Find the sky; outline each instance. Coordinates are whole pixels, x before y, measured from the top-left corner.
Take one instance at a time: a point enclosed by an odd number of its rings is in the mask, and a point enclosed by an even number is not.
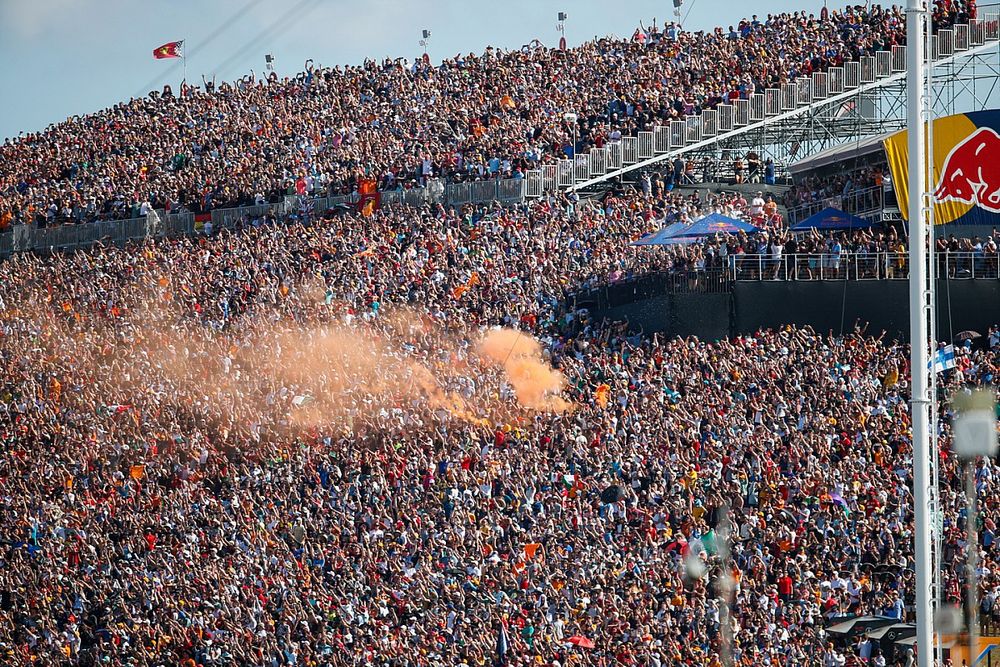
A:
[[[433,62],[460,53],[480,52],[488,45],[514,49],[537,38],[550,47],[558,44],[557,13],[564,10],[569,15],[565,25],[567,42],[572,45],[600,35],[630,36],[641,20],[647,26],[655,16],[659,26],[673,15],[673,0],[508,0],[482,3],[465,0],[0,0],[0,140],[40,129],[71,116],[96,111],[171,83],[176,91],[183,74],[183,64],[174,60],[154,61],[151,51],[167,41],[186,40],[188,80],[200,82],[202,73],[225,81],[265,69],[264,54],[274,54],[277,74],[284,76],[302,71],[308,58],[321,65],[360,64],[365,58],[414,57],[422,52],[419,42],[423,28],[432,31],[428,52]],[[719,10],[732,4],[732,0],[684,0],[685,27],[692,30],[709,29],[721,23],[732,24],[749,14],[801,10],[818,11],[823,0],[746,0],[738,5],[743,13]]]

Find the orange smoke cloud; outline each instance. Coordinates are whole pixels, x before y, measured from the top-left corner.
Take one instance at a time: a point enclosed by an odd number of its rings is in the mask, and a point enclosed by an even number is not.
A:
[[[520,404],[531,409],[553,412],[563,412],[570,408],[571,404],[559,396],[565,386],[565,379],[561,372],[551,367],[543,357],[541,346],[535,339],[516,330],[504,329],[491,329],[482,338],[479,348],[481,355],[487,360],[503,368]]]
[[[263,413],[295,428],[332,427],[354,431],[360,423],[370,428],[396,422],[409,407],[420,406],[459,421],[486,428],[523,417],[523,410],[563,412],[572,406],[559,395],[565,386],[564,376],[544,359],[541,345],[528,334],[498,329],[482,335],[479,346],[468,347],[469,331],[449,330],[404,309],[389,309],[377,323],[311,325],[258,323],[255,328],[232,335],[227,332],[204,339],[197,337],[179,338],[166,334],[173,311],[169,304],[150,302],[136,307],[133,313],[140,322],[132,354],[120,356],[132,381],[118,381],[124,399],[132,392],[164,380],[170,389],[165,394],[185,397],[180,402],[192,408],[190,399],[207,404],[228,423],[250,423]],[[498,395],[504,383],[513,388],[516,401],[502,400]]]

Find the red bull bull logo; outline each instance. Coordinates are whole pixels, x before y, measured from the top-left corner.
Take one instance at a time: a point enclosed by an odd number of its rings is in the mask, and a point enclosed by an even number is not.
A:
[[[956,144],[945,159],[941,169],[941,177],[933,194],[934,199],[938,202],[955,201],[980,207],[992,213],[1000,213],[1000,135],[992,127],[980,127],[965,139]]]

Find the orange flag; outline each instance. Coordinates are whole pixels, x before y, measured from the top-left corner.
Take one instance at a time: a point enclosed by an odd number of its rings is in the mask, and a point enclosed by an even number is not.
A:
[[[610,387],[607,383],[603,383],[597,387],[594,393],[595,402],[602,408],[606,408],[608,403],[610,392]]]
[[[452,295],[455,300],[459,299],[472,287],[479,284],[480,280],[477,272],[473,272],[468,280],[462,285],[455,287],[452,292]]]
[[[524,553],[527,560],[534,558],[536,551],[542,546],[541,543],[529,543],[524,546]]]
[[[134,465],[130,467],[130,475],[133,479],[137,480],[141,480],[144,475],[144,465]]]

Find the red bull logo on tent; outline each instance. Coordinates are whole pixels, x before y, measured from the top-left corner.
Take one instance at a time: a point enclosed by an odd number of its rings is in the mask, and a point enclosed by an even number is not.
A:
[[[933,120],[932,136],[933,182],[928,185],[932,190],[936,224],[1000,225],[1000,126],[1000,111],[992,110],[950,116]],[[907,132],[903,131],[886,138],[884,145],[899,206],[905,219],[908,212],[908,159]]]

